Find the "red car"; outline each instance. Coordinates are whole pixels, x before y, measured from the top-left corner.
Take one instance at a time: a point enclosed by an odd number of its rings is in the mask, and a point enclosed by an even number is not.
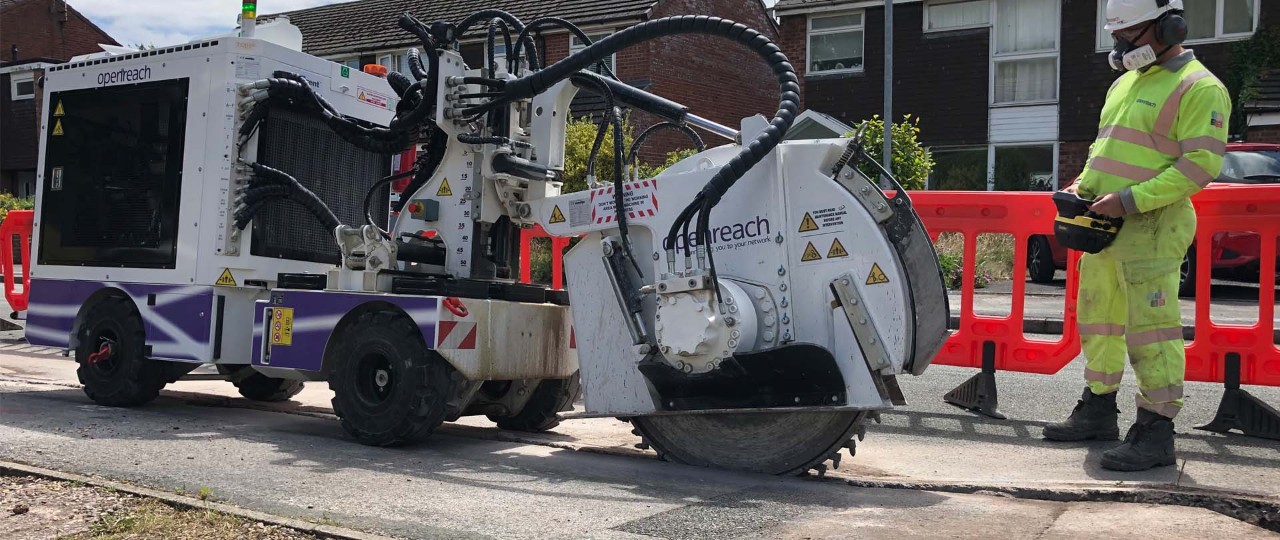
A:
[[[1280,144],[1248,143],[1229,143],[1227,149],[1222,172],[1214,182],[1236,184],[1280,184]],[[1214,271],[1229,270],[1249,272],[1252,279],[1256,280],[1260,259],[1261,243],[1257,234],[1246,232],[1221,232],[1213,235],[1212,261],[1211,266]],[[1030,278],[1035,283],[1053,282],[1056,270],[1066,269],[1067,250],[1058,244],[1053,236],[1037,235],[1029,239],[1027,266]],[[1194,296],[1195,283],[1193,260],[1196,248],[1194,244],[1183,261],[1179,293],[1183,296]]]

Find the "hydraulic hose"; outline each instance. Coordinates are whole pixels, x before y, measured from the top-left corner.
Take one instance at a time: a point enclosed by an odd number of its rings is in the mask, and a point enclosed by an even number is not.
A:
[[[670,122],[660,122],[648,127],[635,138],[629,150],[626,162],[634,167],[637,154],[639,149],[647,138],[656,132],[665,129],[675,129],[685,134],[691,141],[698,152],[702,152],[705,148],[705,144],[699,135],[691,128],[686,125],[678,124]]]
[[[473,13],[467,17],[456,26],[455,38],[460,38],[476,23],[496,17],[501,19],[517,32],[524,32],[525,26],[521,21],[513,15],[505,11],[496,9],[486,9]],[[530,69],[535,70],[539,69],[536,49],[531,38],[526,36],[528,49],[526,53]]]
[[[595,178],[595,165],[599,150],[602,145],[608,129],[613,120],[613,116],[616,110],[616,103],[608,85],[604,84],[603,80],[585,73],[579,72],[570,76],[570,80],[577,86],[594,86],[606,103],[605,112],[598,127],[596,135],[587,160],[586,175],[590,180]]]
[[[529,33],[542,27],[549,26],[557,26],[566,29],[585,44],[589,46],[594,42],[577,26],[565,19],[557,17],[548,16],[539,18],[530,22],[519,35],[516,40],[515,49],[511,54],[513,57],[517,57],[521,51],[521,47]],[[612,79],[618,80],[612,69],[601,60],[597,62],[604,72]]]
[[[374,183],[367,191],[363,201],[362,208],[367,224],[377,229],[382,236],[387,239],[391,238],[390,233],[378,226],[372,215],[370,207],[373,199],[373,194],[381,187],[403,178],[416,174],[417,170],[417,163],[415,163],[415,167],[409,170],[396,174],[385,177]]]

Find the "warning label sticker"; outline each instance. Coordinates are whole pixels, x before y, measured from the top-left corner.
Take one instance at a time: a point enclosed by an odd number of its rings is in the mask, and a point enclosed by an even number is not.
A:
[[[592,206],[587,199],[579,199],[568,202],[568,218],[570,227],[578,227],[588,225],[592,222]]]
[[[218,286],[238,286],[229,268],[224,268],[224,269],[215,283]]]
[[[869,285],[888,283],[889,279],[882,270],[877,263],[873,263],[873,266],[867,278],[866,284]]]
[[[826,229],[844,225],[847,212],[844,206],[836,208],[829,208],[819,209],[806,213],[806,220],[802,222],[802,228],[800,232],[807,232],[803,227],[804,223],[816,222],[817,225],[811,230]]]
[[[812,217],[810,213],[806,212],[803,218],[798,232],[809,232],[818,230],[818,226]]]
[[[835,237],[826,256],[828,259],[833,258],[848,257],[848,253],[838,238]]]
[[[56,136],[60,136],[64,135],[64,133],[60,118],[55,121],[55,125],[53,129],[52,135]]]
[[[808,242],[801,259],[802,262],[808,262],[823,259],[815,247],[812,242]]]
[[[447,178],[444,178],[436,194],[437,197],[453,196],[453,193],[449,184]]]
[[[548,223],[554,224],[558,223],[562,223],[566,221],[565,217],[558,205],[554,206],[550,217]]]
[[[55,107],[54,116],[56,117],[60,117],[65,115],[65,110],[64,112],[63,104],[61,100],[59,100]]]
[[[235,75],[237,79],[251,79],[256,80],[261,78],[261,62],[255,57],[241,55],[237,57],[235,64]]]
[[[642,180],[644,181],[623,185],[623,204],[628,220],[636,220],[656,216],[658,207],[656,195],[656,180]],[[616,207],[614,187],[592,189],[590,196],[592,205],[591,220],[596,224],[610,223],[616,220]]]
[[[288,346],[292,344],[292,336],[293,308],[271,308],[270,326],[271,344],[276,345]]]
[[[383,109],[390,109],[390,98],[385,94],[380,93],[373,90],[362,87],[358,87],[357,98],[358,100]]]

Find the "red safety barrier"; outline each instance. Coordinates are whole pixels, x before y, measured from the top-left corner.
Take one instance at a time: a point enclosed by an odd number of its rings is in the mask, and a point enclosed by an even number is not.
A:
[[[563,268],[563,253],[570,245],[572,239],[568,237],[554,237],[545,232],[540,226],[536,225],[531,228],[522,230],[520,242],[520,260],[524,262],[521,269],[520,282],[527,284],[532,283],[531,261],[532,249],[532,240],[536,238],[549,238],[551,243],[552,289],[564,289]]]
[[[1276,295],[1274,282],[1277,268],[1277,245],[1280,241],[1280,185],[1238,185],[1214,184],[1192,198],[1197,213],[1196,270],[1196,298],[1206,300],[1195,303],[1195,338],[1186,348],[1186,379],[1191,381],[1228,382],[1237,375],[1235,368],[1229,365],[1234,356],[1239,364],[1237,383],[1280,387],[1280,346],[1275,345],[1276,315],[1275,307]],[[1259,235],[1260,261],[1259,314],[1257,323],[1252,325],[1233,325],[1214,322],[1210,315],[1211,264],[1215,247],[1212,240],[1215,234],[1224,232],[1250,232]]]
[[[26,273],[30,263],[30,251],[34,214],[33,210],[11,210],[0,225],[0,272],[3,272],[4,290],[5,298],[15,312],[27,310],[30,288]],[[20,255],[23,266],[21,291],[16,290],[15,269],[13,247],[14,235],[19,236]]]

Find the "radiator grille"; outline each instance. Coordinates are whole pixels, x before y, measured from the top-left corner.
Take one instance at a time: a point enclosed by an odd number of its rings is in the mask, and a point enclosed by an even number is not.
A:
[[[359,149],[334,133],[318,119],[282,107],[274,107],[260,127],[259,162],[289,174],[323,200],[343,224],[358,226],[365,224],[362,206],[368,188],[390,173],[390,157]],[[273,202],[262,208],[254,221],[251,253],[255,255],[334,264],[340,263],[340,252],[331,231],[325,229],[315,217],[296,203],[282,200]],[[380,227],[387,227],[388,188],[384,186],[375,195],[371,210]]]

